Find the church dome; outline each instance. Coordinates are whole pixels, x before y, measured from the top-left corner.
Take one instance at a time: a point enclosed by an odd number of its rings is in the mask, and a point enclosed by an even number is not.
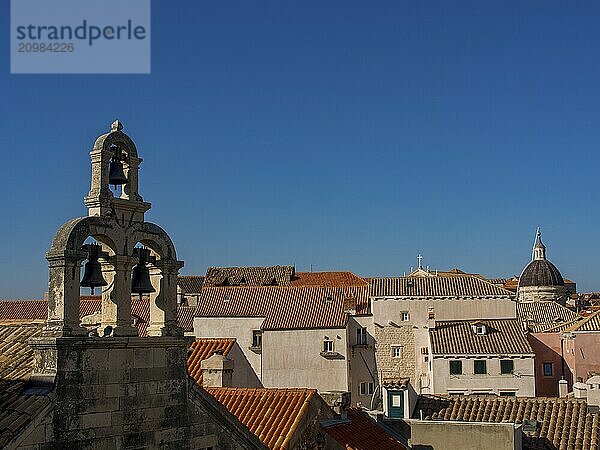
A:
[[[520,278],[519,283],[519,287],[532,286],[564,286],[564,281],[561,274],[554,264],[544,258],[543,260],[533,260],[526,266]]]
[[[524,269],[519,280],[519,287],[538,286],[550,287],[559,286],[564,286],[564,281],[562,276],[556,266],[546,259],[546,248],[542,242],[540,229],[538,228],[536,235],[536,240],[533,249],[532,260]]]

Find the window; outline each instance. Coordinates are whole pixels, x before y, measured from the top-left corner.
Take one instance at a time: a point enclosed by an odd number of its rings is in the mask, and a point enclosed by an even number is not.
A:
[[[257,348],[261,348],[262,346],[262,332],[259,330],[253,330],[252,343],[252,347]]]
[[[501,396],[516,396],[516,392],[514,391],[500,391],[499,394]]]
[[[391,349],[392,357],[397,358],[401,358],[402,356],[402,346],[392,346]]]
[[[334,344],[332,340],[324,340],[323,343],[323,352],[328,353],[332,353],[334,350]]]
[[[359,345],[366,345],[367,343],[367,329],[365,328],[359,328],[355,331],[357,331],[357,337],[356,344]]]
[[[512,360],[501,360],[500,362],[501,370],[501,374],[512,374],[514,370],[514,361]]]
[[[360,391],[360,395],[372,395],[374,391],[374,386],[373,382],[360,382],[359,387]]]
[[[485,360],[475,360],[474,363],[474,374],[486,374],[487,372],[487,365]]]
[[[409,312],[405,311],[404,311],[402,312],[401,313],[401,320],[404,321],[409,321]]]
[[[455,361],[450,361],[449,365],[450,369],[450,374],[453,375],[458,375],[462,374],[462,361],[458,360],[453,360]]]
[[[475,323],[473,324],[472,325],[472,332],[473,330],[474,334],[481,335],[485,335],[486,333],[486,326],[483,324],[479,323]]]
[[[546,362],[544,363],[543,364],[543,375],[546,376],[550,377],[553,376],[553,363]]]

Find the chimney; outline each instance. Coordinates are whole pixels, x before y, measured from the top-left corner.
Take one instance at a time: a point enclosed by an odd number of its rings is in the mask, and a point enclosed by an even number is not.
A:
[[[435,329],[436,327],[435,315],[434,308],[432,307],[428,307],[428,319],[427,324],[429,329]]]
[[[559,379],[558,386],[559,397],[566,397],[568,393],[568,384],[567,382],[564,378],[560,380]]]
[[[234,361],[224,356],[222,350],[216,350],[212,356],[206,359],[201,362],[201,368],[203,376],[203,387],[232,387],[233,385],[232,377],[234,368]]]
[[[600,404],[600,375],[596,375],[591,377],[586,381],[587,389],[587,400],[588,408],[593,408],[595,412],[599,410]]]

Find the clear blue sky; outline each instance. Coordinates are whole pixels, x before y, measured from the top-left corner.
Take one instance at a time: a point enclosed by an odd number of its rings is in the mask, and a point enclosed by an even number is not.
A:
[[[598,176],[600,164],[600,3],[596,2],[300,1],[185,1],[152,0],[152,75],[9,75],[8,42],[0,46],[0,145],[2,149],[0,297],[37,298],[46,290],[47,269],[44,255],[58,226],[69,218],[85,214],[83,199],[89,188],[91,145],[119,117],[144,158],[141,174],[141,194],[154,205],[147,218],[162,225],[173,237],[188,274],[203,274],[209,265],[262,265],[295,263],[299,270],[351,270],[362,275],[395,275],[409,269],[420,251],[426,264],[438,269],[459,268],[492,276],[517,275],[529,259],[536,226],[541,224],[549,258],[584,291],[600,290]],[[0,28],[8,41],[8,2],[4,1],[0,17]]]

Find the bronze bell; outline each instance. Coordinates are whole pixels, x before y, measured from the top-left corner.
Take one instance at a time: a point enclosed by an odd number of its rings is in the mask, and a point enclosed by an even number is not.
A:
[[[142,294],[156,292],[151,283],[149,271],[147,264],[150,254],[150,250],[145,248],[134,248],[134,254],[137,254],[139,259],[137,264],[132,268],[132,282],[131,289],[132,293],[139,294],[141,300]]]
[[[84,246],[87,250],[88,254],[88,260],[84,266],[84,274],[80,283],[80,287],[88,287],[91,289],[91,293],[93,296],[95,287],[107,286],[107,284],[102,275],[101,265],[98,260],[101,246],[97,244],[87,244]]]
[[[123,165],[121,160],[122,158],[120,147],[114,144],[109,147],[113,152],[113,156],[111,159],[109,166],[109,184],[114,186],[127,184],[128,180],[124,173]]]

